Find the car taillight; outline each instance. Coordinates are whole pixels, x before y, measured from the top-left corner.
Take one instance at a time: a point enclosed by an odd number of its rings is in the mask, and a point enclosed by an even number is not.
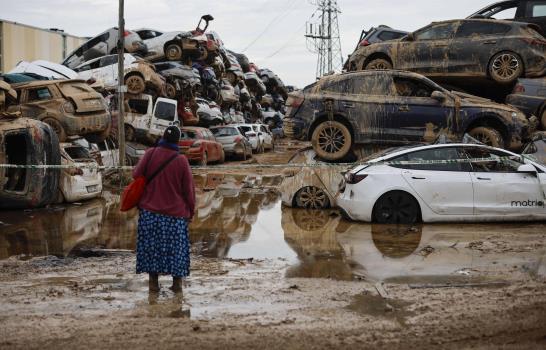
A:
[[[517,84],[514,88],[513,92],[516,93],[524,93],[525,91],[525,87],[521,84]]]
[[[286,102],[286,106],[294,108],[297,108],[303,104],[304,100],[304,98],[299,96],[289,96]]]
[[[349,184],[357,184],[369,176],[366,174],[358,174],[348,173],[346,174],[345,175],[345,179],[348,185]]]
[[[68,170],[69,175],[72,176],[78,176],[76,175],[82,176],[84,174],[82,169],[78,168],[72,168]]]
[[[131,32],[126,30],[125,32],[124,30],[124,37],[126,37],[130,35],[131,33]]]
[[[546,40],[539,39],[535,38],[523,38],[521,39],[529,45],[536,46],[546,46]]]
[[[237,136],[236,138],[235,136],[234,142],[237,143],[241,142],[242,141],[242,137],[241,136]]]
[[[371,45],[369,41],[367,40],[362,40],[359,45],[362,46],[367,46]]]
[[[201,147],[201,142],[197,141],[195,142],[189,147],[193,148],[197,148]]]

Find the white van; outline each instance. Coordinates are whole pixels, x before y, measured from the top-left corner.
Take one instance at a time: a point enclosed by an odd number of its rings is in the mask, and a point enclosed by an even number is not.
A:
[[[125,116],[125,135],[126,141],[134,141],[136,133],[143,134],[147,137],[154,138],[161,137],[168,126],[180,124],[178,117],[177,108],[178,104],[176,100],[158,97],[154,105],[152,96],[144,94],[137,98],[131,98],[127,100],[129,108]]]

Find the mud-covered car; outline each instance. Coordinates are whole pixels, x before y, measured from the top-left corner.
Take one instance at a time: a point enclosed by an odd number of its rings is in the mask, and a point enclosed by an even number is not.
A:
[[[512,107],[473,96],[448,91],[425,77],[415,73],[391,70],[369,71],[348,73],[326,77],[300,91],[291,93],[287,101],[288,110],[284,122],[285,135],[302,140],[312,141],[314,149],[322,159],[334,161],[346,157],[356,144],[377,144],[396,145],[420,142],[432,143],[443,133],[453,140],[461,140],[465,133],[488,145],[515,150],[520,150],[525,142],[529,139],[539,123],[536,117],[528,118],[520,111]]]
[[[117,53],[118,29],[114,27],[109,29],[95,37],[90,39],[78,48],[68,55],[62,64],[69,68],[73,69],[90,60],[107,55]],[[128,53],[145,53],[147,49],[138,34],[133,31],[125,30],[124,35],[124,50]]]
[[[69,136],[83,136],[90,142],[95,143],[103,141],[109,135],[111,127],[111,117],[104,98],[83,81],[79,80],[55,80],[51,81],[36,81],[11,85],[18,94],[17,104],[11,106],[7,109],[12,112],[19,112],[25,117],[40,120],[50,125],[56,132],[60,141],[64,142]]]
[[[3,115],[0,107],[0,163],[12,165],[40,165],[44,164],[55,165],[60,165],[59,143],[57,136],[54,131],[48,124],[28,118],[10,117]],[[43,207],[54,202],[57,195],[59,179],[59,169],[52,169],[0,168],[0,209],[19,209]],[[0,86],[0,95],[2,94]]]
[[[184,90],[196,90],[201,84],[201,79],[198,70],[186,65],[177,62],[169,61],[164,62],[159,62],[154,64],[156,71],[166,79],[166,97],[173,99],[181,95]]]
[[[546,130],[546,78],[536,78],[534,79],[519,79],[513,90],[512,94],[507,96],[506,103],[514,106],[528,115],[536,115],[541,122],[542,130]]]
[[[87,149],[80,145],[72,143],[60,143],[62,165],[69,166],[72,168],[62,169],[60,178],[58,202],[65,202],[70,203],[99,197],[102,192],[102,176],[98,168],[98,164],[93,158]]]
[[[546,33],[546,2],[541,0],[509,0],[494,3],[486,7],[471,15],[469,18],[489,18],[511,20],[515,20],[520,22],[533,23],[539,25],[541,28],[543,33]]]
[[[453,78],[459,79],[468,78],[489,78],[498,83],[505,84],[514,83],[519,77],[539,77],[546,74],[546,40],[539,32],[537,25],[517,22],[482,19],[471,19],[469,20],[455,20],[435,23],[409,34],[401,39],[379,43],[360,48],[349,58],[349,70],[392,69],[392,68],[412,71],[440,79]]]
[[[163,95],[165,88],[165,80],[161,75],[157,74],[153,65],[130,54],[124,54],[124,80],[128,93],[137,95],[143,93],[147,88],[154,91],[158,95]],[[88,81],[94,81],[93,86],[101,87],[107,89],[116,89],[118,82],[118,55],[109,55],[86,62],[74,69],[78,74],[79,78]]]

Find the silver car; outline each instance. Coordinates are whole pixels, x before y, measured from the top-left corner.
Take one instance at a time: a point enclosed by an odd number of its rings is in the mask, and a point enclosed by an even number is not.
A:
[[[225,155],[228,156],[234,156],[242,160],[252,157],[252,147],[247,137],[243,133],[240,127],[228,125],[229,126],[223,126],[211,127],[210,130],[215,136],[217,141],[221,143],[223,147]]]

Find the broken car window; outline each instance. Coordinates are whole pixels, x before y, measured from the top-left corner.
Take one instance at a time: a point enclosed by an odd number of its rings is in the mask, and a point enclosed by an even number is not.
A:
[[[407,78],[395,77],[393,78],[396,90],[398,96],[411,97],[430,97],[434,91],[431,87],[424,83],[420,81]]]
[[[86,159],[90,159],[91,157],[90,152],[89,154],[88,150],[83,147],[68,147],[64,148],[65,151],[71,159],[76,160]]]
[[[468,163],[460,162],[456,162],[444,164],[434,163],[430,164],[426,164],[427,161],[454,161],[463,159],[467,159],[465,155],[459,152],[458,148],[452,147],[454,148],[441,148],[418,151],[404,155],[392,160],[397,161],[415,162],[418,163],[422,162],[425,164],[413,164],[391,165],[394,167],[405,169],[419,170],[436,171],[466,172],[470,171],[470,167]]]
[[[443,23],[429,27],[415,34],[415,40],[437,40],[448,39],[453,36],[454,28],[454,23]]]
[[[475,36],[488,35],[501,35],[506,33],[511,30],[511,27],[507,25],[496,23],[488,23],[480,21],[477,22],[471,21],[465,22],[459,27],[457,34],[457,38],[463,38]]]
[[[517,172],[519,167],[523,164],[519,157],[496,151],[491,151],[483,148],[475,147],[467,147],[465,150],[469,158],[474,159],[485,159],[470,162],[474,172],[494,172],[498,173]]]
[[[44,88],[31,89],[27,90],[27,102],[40,101],[52,99],[52,95],[47,87],[42,87]]]

